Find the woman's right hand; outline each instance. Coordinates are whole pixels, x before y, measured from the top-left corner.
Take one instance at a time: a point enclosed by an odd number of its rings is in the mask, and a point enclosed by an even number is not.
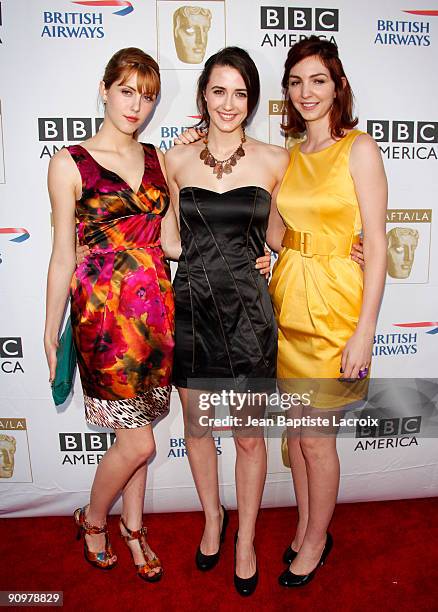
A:
[[[47,339],[45,339],[44,342],[46,357],[49,369],[49,383],[52,385],[55,379],[57,360],[57,354],[58,342],[54,342]]]
[[[86,245],[80,245],[76,244],[76,264],[77,266],[84,262],[86,258],[90,253],[90,248]]]
[[[201,130],[194,128],[189,128],[183,132],[180,136],[174,139],[174,144],[177,145],[186,144],[190,144],[199,140],[205,136],[205,133]]]

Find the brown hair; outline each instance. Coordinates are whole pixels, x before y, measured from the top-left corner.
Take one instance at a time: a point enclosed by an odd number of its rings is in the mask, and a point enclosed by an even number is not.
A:
[[[140,49],[134,47],[130,47],[119,50],[112,56],[107,65],[102,79],[105,84],[105,88],[108,89],[116,82],[125,83],[134,72],[137,73],[137,90],[144,93],[158,95],[160,88],[160,76],[159,67],[156,61],[149,55],[144,52]]]
[[[330,113],[330,125],[332,138],[338,138],[343,137],[345,129],[355,128],[359,120],[353,117],[353,93],[345,74],[338,52],[337,45],[313,35],[293,45],[289,50],[285,64],[282,84],[284,99],[282,129],[289,135],[297,137],[306,130],[305,122],[302,116],[294,107],[290,99],[288,91],[290,70],[298,63],[305,58],[314,56],[318,57],[328,70],[335,85],[336,95]],[[345,86],[342,78],[346,79]]]
[[[260,83],[258,70],[254,62],[248,53],[244,49],[234,46],[226,47],[210,57],[206,62],[203,70],[198,80],[196,101],[201,118],[197,125],[202,126],[208,126],[210,122],[207,106],[204,96],[205,91],[209,81],[212,70],[215,66],[229,66],[236,69],[242,77],[245,83],[247,91],[247,116],[242,125],[245,126],[248,120],[258,103],[260,92]]]

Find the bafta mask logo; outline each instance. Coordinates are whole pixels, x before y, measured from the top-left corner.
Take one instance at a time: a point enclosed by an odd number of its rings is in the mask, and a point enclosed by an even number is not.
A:
[[[182,6],[174,12],[173,19],[173,31],[175,47],[179,60],[185,63],[192,64],[198,64],[203,62],[208,40],[208,34],[211,24],[211,11],[202,7]]]
[[[284,431],[281,440],[281,453],[283,465],[287,468],[291,468],[290,463],[288,449],[287,431],[285,429]]]
[[[0,434],[0,478],[10,478],[13,476],[14,466],[14,457],[16,449],[16,440],[13,436],[9,436],[4,434]]]
[[[388,264],[388,274],[393,278],[400,279],[404,279],[408,278],[411,272],[414,260],[414,254],[418,244],[419,234],[417,230],[411,228],[393,227],[387,234],[388,248],[387,246]]]

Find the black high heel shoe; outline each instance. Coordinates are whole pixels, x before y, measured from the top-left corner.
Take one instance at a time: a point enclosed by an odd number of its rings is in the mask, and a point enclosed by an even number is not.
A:
[[[330,533],[327,533],[326,541],[320,560],[314,569],[308,575],[296,575],[287,568],[279,577],[279,585],[286,587],[297,587],[306,585],[313,579],[318,568],[323,565],[333,546],[333,539]]]
[[[258,571],[257,567],[254,574],[249,578],[242,578],[236,575],[236,551],[238,535],[238,531],[236,531],[234,541],[234,584],[237,591],[240,595],[245,596],[249,596],[253,594],[257,586],[258,582]]]
[[[290,565],[297,555],[298,551],[293,550],[291,546],[288,546],[284,552],[282,559],[284,564]]]
[[[195,558],[195,562],[198,569],[202,571],[207,571],[213,569],[219,560],[220,554],[220,550],[221,546],[225,539],[226,531],[229,521],[229,517],[226,509],[221,505],[223,512],[223,518],[221,530],[220,535],[220,541],[219,548],[217,552],[211,555],[206,555],[202,553],[199,545],[196,553]]]

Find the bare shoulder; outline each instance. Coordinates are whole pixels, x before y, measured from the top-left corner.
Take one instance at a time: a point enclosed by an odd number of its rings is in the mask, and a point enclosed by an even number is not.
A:
[[[72,157],[66,148],[63,147],[50,159],[48,170],[48,176],[49,184],[53,184],[54,181],[58,184],[69,184],[73,186],[80,182],[80,175],[77,167]]]
[[[184,159],[193,155],[194,151],[200,148],[199,141],[194,143],[186,145],[185,144],[172,146],[165,154],[165,160],[174,163],[179,160]]]
[[[49,163],[49,169],[53,171],[70,171],[76,167],[72,157],[67,149],[63,147],[52,156]]]
[[[62,148],[51,158],[48,169],[47,183],[51,201],[53,206],[58,202],[62,201],[64,207],[68,201],[70,207],[74,207],[74,201],[81,197],[82,187],[82,179],[78,168],[69,152],[66,148]]]
[[[378,146],[376,142],[369,134],[365,133],[360,133],[355,139],[352,146],[351,151],[351,155],[353,159],[362,159],[371,157],[380,157],[380,151]]]
[[[262,153],[264,157],[266,157],[274,163],[287,163],[289,160],[289,154],[287,150],[283,147],[276,145],[267,143],[251,138],[250,141],[251,145]]]
[[[378,177],[385,178],[385,171],[382,156],[379,148],[375,140],[369,134],[361,133],[355,140],[352,145],[349,163],[350,171],[354,181],[361,180],[361,178],[370,177],[374,178]]]
[[[199,157],[200,151],[203,145],[201,140],[201,145],[197,142],[186,145],[175,145],[168,150],[164,155],[165,161],[165,166],[167,170],[169,178],[176,175],[182,168],[186,167],[193,162],[194,159]]]
[[[275,163],[289,164],[290,155],[286,148],[276,145],[270,144],[265,146],[268,147],[267,151],[272,158]]]

